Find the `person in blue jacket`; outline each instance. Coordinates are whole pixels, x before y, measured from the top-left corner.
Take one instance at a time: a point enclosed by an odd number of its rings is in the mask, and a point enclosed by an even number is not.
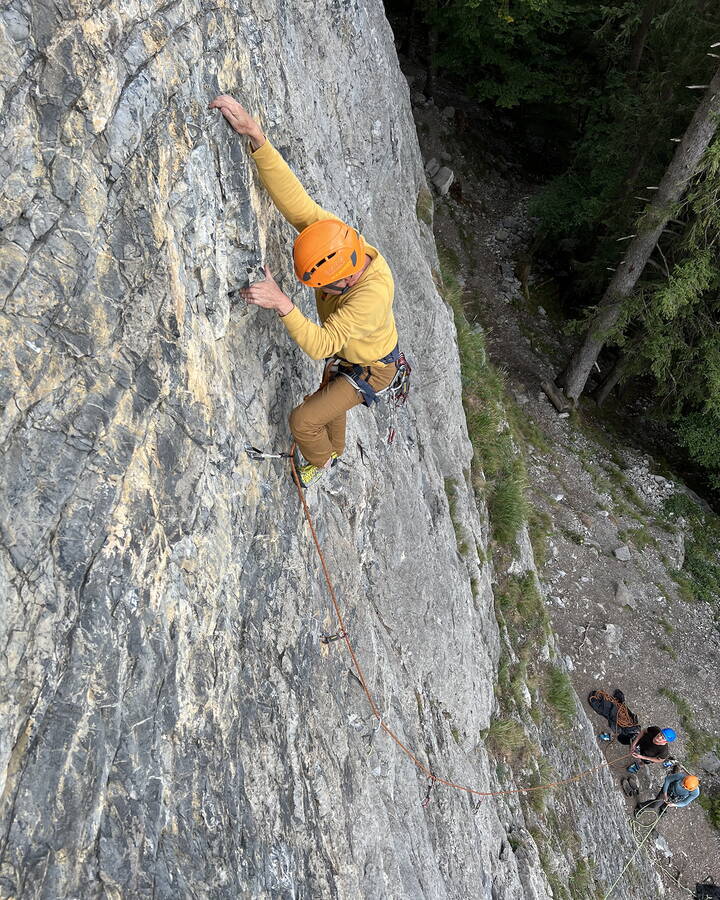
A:
[[[681,773],[671,774],[666,776],[661,790],[654,800],[646,801],[638,806],[638,812],[642,809],[652,808],[660,813],[669,807],[682,808],[689,806],[700,794],[698,777],[694,775]]]

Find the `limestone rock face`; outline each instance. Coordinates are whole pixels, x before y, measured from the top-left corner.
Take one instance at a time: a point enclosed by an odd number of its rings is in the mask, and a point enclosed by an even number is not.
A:
[[[291,276],[292,229],[272,210],[243,143],[206,104],[219,92],[233,93],[252,110],[318,202],[354,224],[385,254],[395,274],[397,316],[403,348],[415,364],[413,395],[393,446],[386,444],[387,409],[352,411],[346,458],[309,500],[350,633],[383,719],[432,771],[482,790],[497,787],[494,767],[479,738],[491,717],[498,642],[489,569],[475,550],[487,545],[487,527],[467,485],[470,454],[460,396],[460,376],[451,314],[434,288],[435,251],[415,214],[416,197],[426,183],[407,96],[381,3],[215,2],[211,4],[62,0],[25,4],[11,1],[0,14],[0,88],[3,148],[0,157],[0,602],[3,654],[0,658],[0,897],[312,897],[545,898],[551,891],[517,802],[474,804],[469,795],[436,787],[427,810],[421,806],[427,780],[377,725],[340,641],[322,645],[320,635],[338,629],[286,463],[250,461],[244,445],[289,449],[288,413],[318,382],[321,368],[297,350],[274,313],[232,304],[229,297],[263,261],[306,313],[314,300]],[[444,480],[452,478],[460,522],[452,522]],[[468,551],[459,553],[454,527],[464,529]],[[523,836],[516,853],[507,839],[511,831]]]

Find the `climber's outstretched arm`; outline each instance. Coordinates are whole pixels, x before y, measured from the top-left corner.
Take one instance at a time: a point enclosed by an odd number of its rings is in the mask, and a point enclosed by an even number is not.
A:
[[[210,109],[219,109],[233,129],[238,133],[249,137],[253,148],[253,158],[257,165],[259,174],[275,205],[288,222],[299,232],[317,221],[336,217],[321,207],[309,196],[300,182],[280,154],[267,139],[257,123],[235,99],[227,95],[220,95],[209,104]]]

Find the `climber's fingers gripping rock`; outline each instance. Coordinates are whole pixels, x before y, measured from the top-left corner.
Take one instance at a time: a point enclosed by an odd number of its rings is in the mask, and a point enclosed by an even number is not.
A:
[[[210,102],[208,109],[218,109],[233,129],[240,134],[247,135],[250,139],[254,149],[258,149],[265,141],[265,137],[257,122],[244,108],[239,102],[229,95],[219,95]]]
[[[245,299],[248,304],[256,305],[268,309],[273,309],[282,316],[290,312],[293,307],[293,303],[282,291],[270,272],[269,268],[265,265],[264,269],[265,277],[264,281],[259,281],[240,291],[241,296]]]

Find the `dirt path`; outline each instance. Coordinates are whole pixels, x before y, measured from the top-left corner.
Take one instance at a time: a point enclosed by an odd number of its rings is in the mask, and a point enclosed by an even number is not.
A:
[[[438,244],[455,248],[460,258],[467,315],[484,327],[492,361],[506,372],[510,395],[545,437],[542,447],[531,448],[528,469],[532,502],[550,523],[546,559],[539,568],[558,640],[579,696],[584,699],[592,688],[622,689],[644,725],[673,726],[679,734],[672,753],[687,764],[692,736],[680,725],[679,712],[687,705],[698,728],[716,737],[720,734],[719,634],[710,605],[682,600],[669,570],[683,562],[682,534],[664,516],[662,504],[678,487],[653,471],[653,461],[644,453],[600,428],[593,429],[574,418],[560,418],[540,390],[541,381],[552,378],[567,354],[569,343],[549,311],[536,308],[543,284],[522,266],[533,234],[526,207],[533,186],[523,183],[507,134],[489,132],[489,124],[462,113],[463,135],[455,135],[450,124],[458,119],[431,106],[416,107],[416,119],[426,161],[434,156],[454,170],[461,186],[449,197],[436,200],[434,228]],[[720,881],[720,833],[710,826],[698,802],[685,810],[669,810],[659,829],[660,838],[648,842],[662,866],[669,897],[686,900],[695,885],[709,875]],[[658,792],[665,773],[659,766],[643,773],[641,798],[646,799]],[[690,764],[708,786],[719,777]],[[626,546],[628,560],[617,559],[614,551]],[[589,712],[599,733],[605,722]],[[713,769],[712,755],[702,761]]]

